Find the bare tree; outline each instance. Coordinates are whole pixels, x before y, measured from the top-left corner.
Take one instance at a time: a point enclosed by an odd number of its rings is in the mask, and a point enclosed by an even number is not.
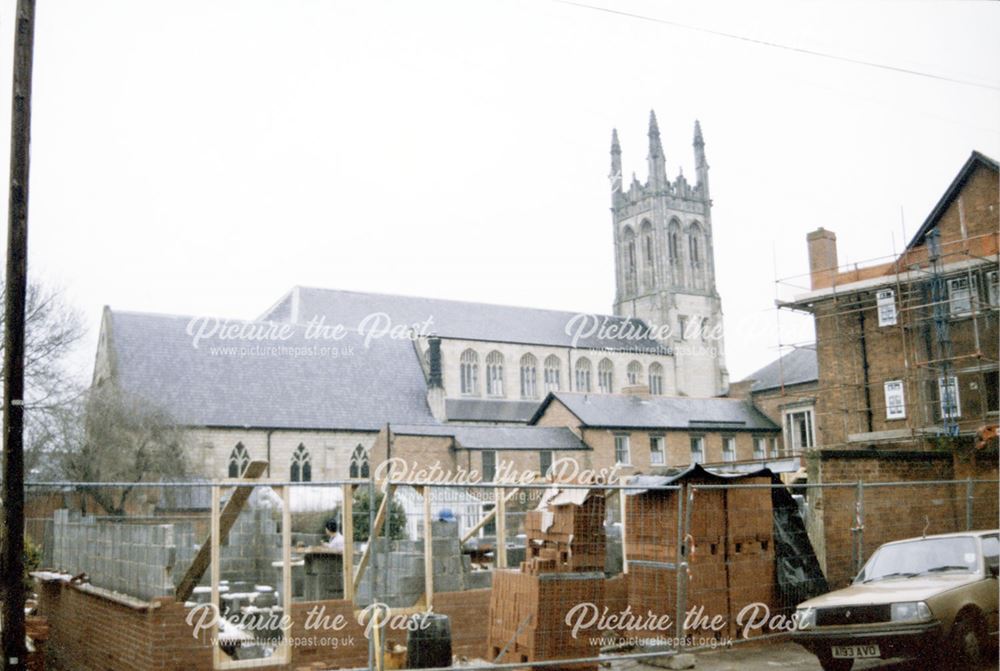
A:
[[[58,468],[59,460],[53,458],[54,452],[65,446],[71,426],[67,421],[72,415],[71,405],[79,398],[84,388],[83,380],[70,369],[69,357],[73,349],[81,340],[85,332],[80,312],[67,303],[61,291],[36,283],[28,285],[26,305],[25,364],[25,472],[29,479],[49,478],[56,479],[63,475]],[[6,283],[0,277],[0,301],[4,298]],[[4,327],[0,314],[0,328]],[[3,346],[0,342],[0,357]]]
[[[163,409],[141,398],[122,393],[111,383],[88,391],[84,402],[75,405],[75,416],[67,419],[67,438],[78,441],[77,446],[71,445],[62,452],[62,468],[70,480],[82,482],[113,482],[122,484],[106,488],[88,488],[87,492],[111,515],[124,515],[126,501],[136,483],[187,475],[186,433]]]

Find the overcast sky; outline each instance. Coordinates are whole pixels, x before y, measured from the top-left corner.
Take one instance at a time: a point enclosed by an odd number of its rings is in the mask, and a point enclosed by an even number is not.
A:
[[[29,267],[33,279],[61,287],[86,318],[90,332],[78,355],[81,371],[90,372],[101,308],[253,318],[295,284],[609,313],[614,292],[608,153],[612,126],[620,131],[626,180],[633,170],[645,181],[648,110],[657,109],[670,176],[695,174],[691,143],[694,119],[702,121],[711,176],[717,281],[725,312],[727,359],[734,380],[774,359],[778,345],[810,338],[808,323],[775,315],[775,279],[807,272],[805,233],[821,225],[838,233],[841,261],[859,262],[897,252],[920,224],[973,149],[1000,158],[1000,2],[615,3],[614,9],[648,19],[554,1],[427,2],[39,0],[36,35]],[[3,0],[0,89],[9,97],[14,0]],[[0,109],[6,139],[8,101]]]

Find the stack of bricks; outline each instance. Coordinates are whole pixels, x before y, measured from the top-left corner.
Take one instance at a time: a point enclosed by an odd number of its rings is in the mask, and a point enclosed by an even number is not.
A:
[[[604,604],[605,565],[606,555],[604,530],[605,502],[603,494],[590,491],[580,505],[569,503],[551,505],[547,508],[528,512],[525,519],[527,555],[519,570],[495,570],[491,595],[487,657],[498,663],[524,663],[599,656],[598,632],[582,633],[574,638],[572,627],[566,623],[567,614],[580,604],[592,604],[600,611]],[[594,670],[596,665],[568,663],[564,666],[545,668]]]
[[[689,548],[685,613],[697,615],[686,632],[690,636],[717,638],[742,636],[743,632],[736,627],[737,616],[744,607],[754,603],[775,604],[775,565],[771,495],[769,488],[737,488],[701,489],[695,491],[688,538]],[[629,567],[627,586],[629,604],[636,613],[676,616],[678,588],[677,581],[678,497],[683,495],[681,491],[650,491],[626,498],[626,544]],[[770,484],[769,478],[740,478],[739,484]],[[713,618],[726,624],[720,628],[711,622]]]
[[[534,510],[526,513],[524,524],[527,541],[527,552],[526,561],[522,563],[522,571],[536,573],[590,571],[603,571],[606,560],[606,541],[604,528],[605,502],[603,494],[591,492],[581,505],[567,504],[552,506],[547,510]]]
[[[604,572],[562,572],[533,574],[512,570],[496,570],[494,575],[489,614],[488,661],[499,663],[521,663],[591,657],[599,655],[599,646],[593,643],[599,632],[585,632],[574,638],[571,626],[566,624],[566,614],[580,603],[591,603],[602,609],[604,598]],[[570,665],[544,668],[589,670],[596,669],[596,665]]]
[[[750,604],[765,603],[773,609],[777,601],[777,588],[775,576],[775,550],[773,534],[773,508],[769,488],[729,488],[727,492],[727,516],[726,557],[728,573],[731,630],[730,635],[735,638],[744,635],[736,626],[737,614]],[[770,484],[769,478],[745,478],[740,480],[740,484]],[[746,632],[751,636],[761,635],[768,632],[761,629]]]

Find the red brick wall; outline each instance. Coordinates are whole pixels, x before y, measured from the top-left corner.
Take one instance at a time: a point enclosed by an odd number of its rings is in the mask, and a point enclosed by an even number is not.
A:
[[[186,671],[212,668],[211,642],[204,633],[196,639],[186,621],[187,609],[170,599],[160,600],[158,607],[140,610],[61,583],[49,583],[40,586],[40,608],[50,625],[50,636],[45,653],[62,668],[84,671],[127,671],[138,669],[157,671]],[[297,642],[292,648],[291,663],[277,668],[292,670],[304,665],[318,663],[332,667],[359,667],[368,665],[368,646],[351,604],[343,600],[293,603],[292,611],[293,625],[289,635]],[[490,589],[435,594],[435,612],[450,616],[453,654],[480,657],[485,649]],[[348,625],[340,630],[305,629],[308,611],[317,606],[324,607],[323,614],[332,620],[342,614]],[[354,644],[334,648],[319,639],[326,637],[343,640],[353,636]],[[388,634],[388,640],[405,645],[407,632],[397,630]]]
[[[965,482],[926,482],[992,478],[994,482],[974,485],[973,528],[995,527],[997,518],[996,466],[966,464],[957,469],[955,457],[949,452],[905,452],[825,450],[810,457],[810,481],[826,485],[863,482],[863,533],[851,532],[856,525],[856,487],[832,487],[810,488],[808,494],[810,535],[831,587],[845,586],[856,572],[858,554],[864,562],[884,542],[922,535],[966,530],[967,486]],[[875,483],[905,483],[880,487]]]

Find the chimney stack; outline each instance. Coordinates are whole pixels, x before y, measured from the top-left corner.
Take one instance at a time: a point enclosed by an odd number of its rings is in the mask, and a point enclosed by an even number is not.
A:
[[[429,348],[428,352],[427,401],[432,415],[439,421],[445,421],[446,415],[445,391],[443,385],[441,346],[440,338],[432,335],[428,340]]]
[[[807,234],[807,243],[808,247],[811,284],[812,289],[824,288],[832,286],[836,280],[838,266],[836,236],[834,232],[825,230],[821,227]]]
[[[441,364],[441,342],[439,337],[435,336],[431,336],[428,340],[429,347],[428,366],[429,364],[428,382],[428,386],[432,388],[439,388],[443,387],[443,382]]]

